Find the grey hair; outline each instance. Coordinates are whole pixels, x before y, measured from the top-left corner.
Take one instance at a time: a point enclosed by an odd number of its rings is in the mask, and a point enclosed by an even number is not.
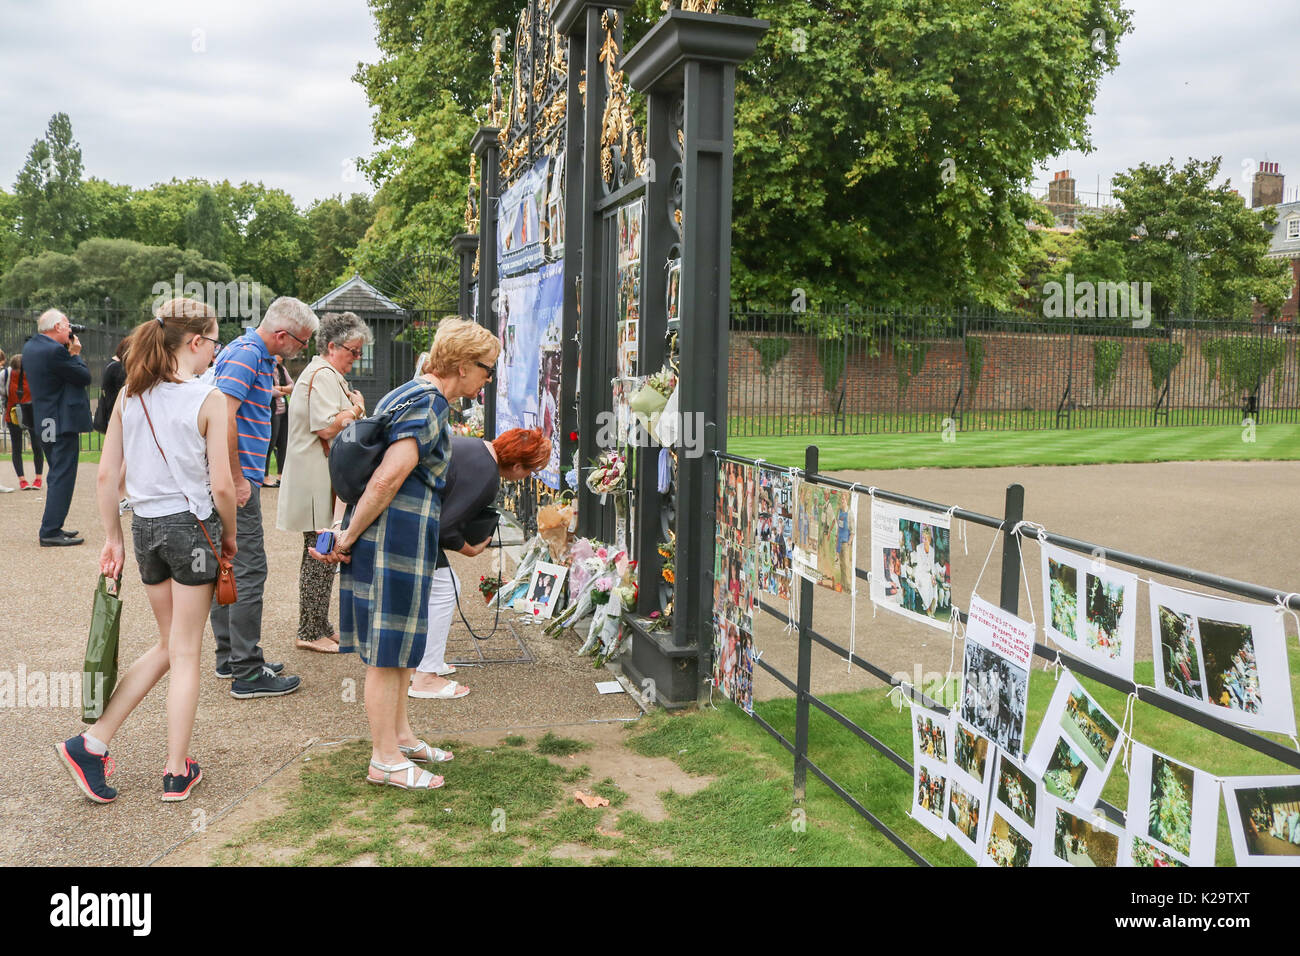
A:
[[[51,330],[58,324],[60,320],[67,318],[65,314],[56,309],[49,309],[40,315],[37,321],[37,331],[43,333]]]
[[[307,304],[293,297],[283,296],[275,299],[266,310],[259,328],[271,333],[280,331],[305,333],[304,338],[315,333],[319,325],[319,319]]]
[[[321,318],[319,327],[316,333],[317,353],[324,356],[330,343],[340,346],[355,339],[361,339],[364,346],[373,343],[373,334],[367,324],[351,311],[342,313],[325,313]]]

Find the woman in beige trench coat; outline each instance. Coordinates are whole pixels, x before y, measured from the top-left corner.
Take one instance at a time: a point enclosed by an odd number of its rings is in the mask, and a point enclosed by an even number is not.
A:
[[[334,503],[328,468],[328,445],[348,424],[366,415],[362,393],[350,389],[344,377],[374,337],[364,322],[352,312],[323,314],[316,338],[318,353],[297,377],[288,411],[288,446],[278,503],[277,528],[302,533],[303,547],[300,570],[298,648],[325,653],[336,653],[339,637],[329,618],[334,567],[313,560],[307,552],[315,543],[317,530],[333,522]]]

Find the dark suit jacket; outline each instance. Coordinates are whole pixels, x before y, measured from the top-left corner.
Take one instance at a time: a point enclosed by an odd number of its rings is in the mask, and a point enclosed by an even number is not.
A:
[[[23,368],[32,391],[34,423],[38,437],[46,430],[45,421],[53,419],[56,434],[90,432],[93,427],[90,405],[86,388],[91,382],[91,373],[85,361],[79,356],[73,357],[65,346],[38,332],[25,345],[23,351]]]

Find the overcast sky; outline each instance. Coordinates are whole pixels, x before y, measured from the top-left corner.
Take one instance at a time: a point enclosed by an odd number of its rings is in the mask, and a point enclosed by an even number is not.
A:
[[[115,3],[62,0],[0,0],[0,183],[10,189],[32,143],[57,110],[70,114],[88,175],[140,187],[175,177],[259,181],[288,190],[301,206],[330,195],[370,189],[348,160],[371,152],[370,112],[362,89],[350,79],[358,63],[377,60],[373,26],[365,0],[223,0],[219,3],[143,0]],[[1275,160],[1287,178],[1288,198],[1300,185],[1300,121],[1296,53],[1300,46],[1300,3],[1295,0],[1131,0],[1135,30],[1121,42],[1119,68],[1103,80],[1092,120],[1094,153],[1066,153],[1047,163],[1035,178],[1045,182],[1057,168],[1071,168],[1081,190],[1107,189],[1111,174],[1139,163],[1223,156],[1223,172],[1239,186],[1245,161]]]

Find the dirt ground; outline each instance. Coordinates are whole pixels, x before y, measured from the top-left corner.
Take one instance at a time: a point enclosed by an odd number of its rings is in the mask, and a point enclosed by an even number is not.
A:
[[[203,768],[204,781],[185,803],[164,804],[159,800],[165,751],[165,680],[143,702],[112,743],[118,799],[109,806],[90,804],[75,787],[56,758],[54,744],[82,730],[78,700],[25,699],[0,708],[0,747],[8,770],[0,780],[0,863],[12,865],[139,865],[151,862],[193,833],[194,826],[239,804],[281,770],[299,760],[313,742],[369,737],[362,692],[364,669],[355,655],[325,655],[295,648],[301,535],[275,530],[276,489],[262,491],[269,571],[262,644],[269,660],[286,662],[286,672],[303,677],[302,690],[282,698],[235,700],[229,696],[230,682],[215,678],[212,632],[205,638],[201,689],[192,752]],[[94,502],[95,465],[82,464],[66,528],[83,531],[88,543],[74,548],[40,548],[36,540],[45,494],[22,492],[0,496],[0,548],[4,558],[0,586],[0,672],[45,683],[46,675],[80,672],[103,538]],[[494,728],[529,727],[636,718],[642,711],[627,694],[600,695],[594,685],[615,675],[576,655],[576,637],[546,638],[539,627],[523,621],[518,629],[532,662],[463,667],[456,677],[473,692],[457,701],[410,701],[411,722],[418,733],[433,736]],[[157,638],[128,546],[120,659],[123,670]],[[453,559],[466,591],[461,605],[475,630],[485,635],[494,623],[475,587],[480,575],[494,568],[492,556]],[[449,659],[473,654],[473,641],[458,622],[449,641]],[[484,646],[498,657],[523,657],[513,639],[501,632]],[[129,516],[122,521],[129,543]],[[502,629],[514,617],[502,615]]]
[[[223,833],[275,811],[305,758],[334,743],[367,736],[360,685],[364,670],[354,656],[319,655],[294,648],[300,536],[274,530],[276,490],[263,491],[270,568],[263,643],[269,656],[303,677],[303,690],[286,698],[237,701],[211,672],[211,636],[207,640],[200,702],[192,753],[203,765],[205,780],[185,804],[159,802],[165,735],[164,687],[150,695],[112,743],[119,797],[112,806],[90,805],[72,785],[53,754],[55,743],[82,729],[75,701],[28,700],[0,708],[0,745],[9,772],[0,780],[0,864],[120,865],[205,863]],[[1289,533],[1300,462],[1278,463],[1184,463],[958,470],[930,469],[842,474],[848,479],[994,515],[1002,513],[1006,485],[1019,481],[1026,489],[1026,517],[1063,534],[1286,590],[1299,590],[1300,542]],[[520,630],[532,662],[465,667],[457,677],[474,690],[464,701],[411,701],[416,732],[490,744],[506,734],[565,724],[565,735],[590,737],[599,747],[580,756],[597,775],[613,776],[639,809],[651,808],[677,768],[636,758],[618,744],[619,725],[587,722],[631,720],[641,713],[627,694],[599,696],[594,684],[611,676],[577,655],[573,637],[553,640],[526,623]],[[21,675],[79,672],[102,538],[94,508],[94,465],[82,465],[68,527],[85,531],[89,543],[78,548],[40,549],[35,541],[44,494],[1,495],[0,674]],[[856,651],[888,671],[918,675],[947,672],[952,646],[948,635],[883,611],[873,616],[863,581],[856,597]],[[954,529],[952,549],[955,602],[965,608],[995,534],[970,526],[966,550]],[[128,556],[122,658],[124,667],[153,641],[152,621]],[[813,693],[882,686],[829,652],[814,648]],[[794,679],[797,643],[770,616],[760,614],[756,642],[765,659]],[[818,589],[814,625],[830,637],[848,644],[851,598]],[[477,631],[492,624],[473,586],[492,563],[485,558],[455,561],[471,597],[464,607]],[[1035,618],[1042,619],[1038,546],[1028,542],[1024,553]],[[1000,556],[996,548],[977,592],[996,602]],[[756,669],[755,696],[761,700],[786,693],[776,681]],[[1139,607],[1139,657],[1150,657],[1145,593]],[[520,656],[512,639],[500,637],[487,644],[501,656]],[[452,631],[453,650],[473,645],[459,623]],[[869,533],[869,503],[860,504],[858,535]],[[1028,617],[1030,602],[1021,590],[1021,612]]]

